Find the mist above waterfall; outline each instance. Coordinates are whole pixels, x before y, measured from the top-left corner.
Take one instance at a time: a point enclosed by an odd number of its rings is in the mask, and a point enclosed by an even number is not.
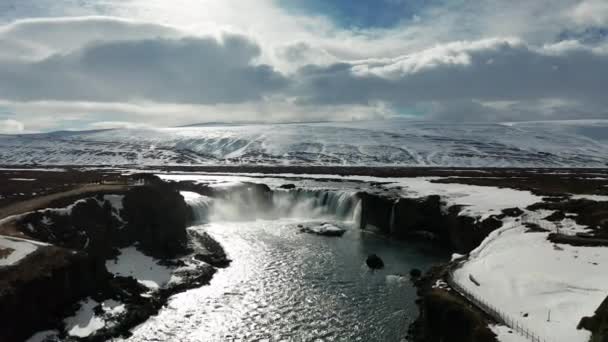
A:
[[[299,218],[306,219],[332,219],[357,222],[360,215],[360,200],[355,191],[307,190],[300,189],[296,190],[287,190],[279,189],[262,194],[252,189],[248,191],[228,191],[217,197],[210,197],[191,192],[181,192],[187,203],[192,209],[195,222],[200,223],[223,221],[245,221],[259,219]]]

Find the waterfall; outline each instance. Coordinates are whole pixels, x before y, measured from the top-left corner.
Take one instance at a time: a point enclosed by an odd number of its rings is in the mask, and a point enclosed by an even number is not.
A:
[[[276,215],[280,217],[299,217],[308,218],[331,217],[341,220],[353,220],[354,211],[359,200],[355,192],[350,192],[323,190],[276,190],[273,195],[273,201]]]
[[[318,219],[325,218],[356,222],[360,218],[361,207],[359,198],[355,192],[323,190],[288,190],[278,189],[269,193],[270,197],[264,196],[260,197],[259,193],[242,192],[225,194],[221,197],[213,198],[189,192],[182,192],[187,204],[193,209],[195,222],[202,223],[213,221],[242,221],[258,219],[298,218],[311,219]]]
[[[197,193],[191,192],[183,191],[179,193],[181,193],[185,200],[192,210],[194,222],[199,223],[205,223],[209,221],[209,214],[213,199],[209,197],[201,195]]]
[[[389,221],[389,230],[391,233],[394,232],[394,229],[396,217],[396,212],[395,214],[397,204],[396,202],[392,205]]]

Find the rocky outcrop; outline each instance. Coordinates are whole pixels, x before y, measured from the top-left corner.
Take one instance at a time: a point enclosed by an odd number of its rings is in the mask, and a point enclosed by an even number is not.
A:
[[[444,211],[440,196],[435,195],[419,198],[401,198],[383,194],[371,193],[360,193],[362,208],[360,225],[361,229],[371,229],[398,239],[406,239],[419,236],[427,236],[435,239],[454,252],[465,254],[477,247],[490,232],[501,227],[502,223],[495,215],[482,221],[468,216],[459,216],[462,206],[453,206]],[[508,214],[517,215],[517,210],[509,210]]]
[[[35,239],[65,248],[84,251],[93,257],[102,260],[114,256],[117,247],[128,242],[121,243],[122,237],[121,227],[123,223],[113,214],[113,210],[109,202],[104,201],[102,194],[96,197],[80,200],[73,205],[69,213],[53,210],[35,212],[25,216],[19,223],[22,232]]]
[[[52,207],[69,209],[45,210],[26,215],[18,223],[20,229],[30,237],[56,245],[51,247],[42,247],[14,267],[0,269],[0,318],[5,322],[20,322],[16,329],[0,329],[0,341],[21,341],[37,331],[48,329],[58,329],[64,338],[62,319],[72,314],[78,308],[76,303],[88,296],[99,302],[112,298],[125,304],[128,310],[113,324],[101,329],[87,340],[95,341],[128,335],[130,329],[157,313],[171,295],[208,283],[215,271],[215,267],[226,267],[230,262],[221,246],[208,235],[197,236],[195,241],[189,238],[186,228],[191,219],[191,211],[180,194],[172,185],[150,178],[145,185],[132,188],[125,193],[122,199],[122,209],[118,211],[119,204],[112,205],[104,196],[105,192],[90,198],[64,198]],[[163,260],[164,265],[172,267],[188,266],[176,271],[182,282],[172,283],[145,297],[140,296],[151,291],[132,278],[113,275],[107,272],[105,261],[116,256],[119,249],[134,244],[144,253]],[[189,258],[173,259],[196,248],[199,262]]]
[[[599,238],[608,239],[608,202],[604,201],[596,201],[585,199],[577,199],[558,202],[541,202],[530,206],[526,209],[533,210],[545,209],[556,211],[546,219],[558,221],[570,216],[578,224],[587,226],[592,230],[591,234]]]
[[[124,217],[127,223],[126,232],[130,239],[139,243],[139,248],[148,255],[159,258],[171,258],[184,254],[187,250],[187,244],[188,236],[186,230],[187,225],[192,214],[183,197],[170,185],[162,183],[134,188],[127,193],[123,201],[124,211]]]
[[[200,245],[202,251],[194,255],[194,258],[215,267],[222,268],[228,267],[231,261],[227,256],[222,246],[208,234],[206,232],[196,231],[192,231],[191,234],[194,241]]]
[[[298,225],[299,229],[300,227],[300,232],[306,233],[323,236],[335,237],[339,237],[343,236],[346,231],[345,229],[336,226],[328,223],[322,223],[319,225],[310,226]]]
[[[423,277],[414,280],[420,298],[417,302],[420,314],[417,320],[410,326],[408,340],[419,342],[497,342],[495,334],[487,326],[492,322],[484,313],[476,308],[456,292],[446,286],[436,286],[437,282],[445,277],[448,271],[449,265],[442,265],[431,268]]]
[[[367,257],[366,262],[367,266],[371,269],[380,269],[384,268],[384,263],[382,259],[378,256],[376,254],[372,254]]]
[[[580,322],[577,328],[580,329],[584,329],[588,330],[592,332],[591,338],[588,342],[608,342],[608,296],[598,308],[595,312],[595,315],[591,317],[584,317]]]
[[[432,289],[423,297],[422,304],[424,307],[423,311],[425,315],[424,337],[423,341],[428,342],[496,342],[496,335],[487,327],[490,321],[483,316],[479,311],[473,308],[465,299],[447,291],[442,289]]]
[[[104,266],[99,264],[96,259],[85,253],[57,247],[42,247],[25,259],[19,267],[0,268],[0,321],[5,323],[10,322],[9,326],[0,330],[0,341],[8,342],[24,340],[36,331],[55,328],[57,323],[57,318],[66,316],[67,311],[81,299],[96,293],[102,288],[110,276]]]

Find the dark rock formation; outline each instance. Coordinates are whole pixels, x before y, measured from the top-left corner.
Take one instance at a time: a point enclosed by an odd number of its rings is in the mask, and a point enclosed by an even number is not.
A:
[[[183,197],[170,185],[162,183],[134,188],[128,192],[123,200],[124,216],[127,222],[126,232],[132,240],[139,242],[139,248],[146,254],[159,258],[172,258],[184,254],[187,250],[187,240],[188,236],[186,230],[187,224],[192,214]]]
[[[548,235],[548,240],[554,243],[563,244],[567,244],[575,246],[600,247],[608,247],[608,238],[599,238],[595,236],[587,234],[578,234],[575,236],[552,233]]]
[[[289,190],[295,189],[296,188],[295,184],[284,184],[279,187],[279,188]]]
[[[74,204],[69,211],[43,211],[26,215],[17,225],[28,236],[62,247],[42,247],[15,266],[0,269],[0,318],[5,322],[17,322],[8,329],[0,329],[0,341],[21,341],[37,331],[49,329],[59,330],[61,339],[70,340],[65,334],[62,319],[74,313],[80,300],[90,297],[99,302],[112,298],[125,304],[127,309],[117,320],[88,337],[88,341],[103,341],[120,336],[128,336],[130,329],[157,313],[171,295],[207,284],[218,267],[226,267],[229,263],[223,248],[207,234],[199,234],[190,239],[186,229],[191,213],[183,198],[175,189],[174,184],[165,183],[151,176],[144,186],[135,187],[127,191],[123,200],[123,209],[119,212],[100,194],[92,198],[84,199],[69,197],[52,203],[52,207],[62,208]],[[199,251],[196,258],[207,263],[190,263],[191,267],[176,271],[182,282],[169,285],[155,292],[151,296],[141,297],[150,290],[131,277],[114,276],[106,271],[105,262],[117,255],[118,249],[135,244],[143,253],[162,259],[167,266],[180,266],[193,260],[184,258],[179,260],[171,259],[189,251],[189,246]]]
[[[372,254],[367,257],[366,262],[367,266],[372,269],[381,269],[384,267],[384,263],[382,259],[378,256],[376,254]]]
[[[445,290],[438,289],[429,291],[425,296],[423,300],[424,312],[427,317],[424,321],[426,325],[424,328],[425,335],[424,342],[496,342],[496,336],[488,327],[489,320],[481,313],[477,310],[471,307],[467,300]]]
[[[578,215],[572,217],[578,224],[587,226],[593,230],[593,234],[599,238],[608,238],[608,202],[604,201],[599,202],[586,199],[578,199],[559,202],[543,202],[534,204],[528,207],[529,210],[545,209],[558,211],[550,218],[557,220],[570,216],[564,215],[567,213],[576,214]]]
[[[445,212],[442,208],[441,198],[435,195],[419,198],[395,198],[387,195],[372,193],[361,193],[362,209],[360,225],[362,229],[373,229],[383,234],[400,239],[422,236],[434,236],[446,247],[451,251],[462,254],[466,254],[478,246],[488,234],[502,226],[502,222],[498,218],[493,216],[481,221],[471,217],[458,215],[462,208],[461,206],[452,206]],[[515,210],[510,211],[515,214]]]
[[[205,232],[193,231],[191,234],[194,240],[201,246],[204,251],[196,254],[194,256],[195,259],[205,262],[210,265],[215,267],[222,268],[228,267],[231,261],[227,257],[225,252],[222,246],[215,240]]]
[[[5,328],[0,329],[0,342],[23,341],[34,332],[42,330],[55,328],[59,317],[64,317],[68,309],[84,297],[97,293],[110,276],[102,265],[88,254],[57,247],[42,247],[22,261],[19,267],[0,268],[0,320]]]
[[[413,278],[418,278],[422,276],[422,271],[418,269],[415,268],[410,270],[410,277]]]
[[[436,281],[445,278],[450,265],[441,265],[432,268],[424,275],[414,281],[420,298],[417,302],[420,314],[416,321],[410,326],[408,340],[419,342],[497,342],[495,334],[487,326],[492,321],[484,313],[473,306],[464,298],[454,291],[448,289],[434,288]]]
[[[300,227],[300,232],[306,233],[324,236],[335,237],[339,237],[343,236],[346,231],[345,229],[330,224],[324,223],[314,227],[304,226]]]
[[[521,216],[524,212],[520,208],[514,207],[516,208],[511,208],[503,209],[502,212],[503,215],[511,217],[517,217]]]
[[[27,215],[19,221],[19,226],[22,232],[35,239],[70,249],[85,251],[94,258],[104,259],[115,255],[115,249],[121,239],[120,228],[122,224],[113,214],[111,204],[103,201],[103,195],[98,198],[91,198],[77,202],[73,207],[69,215],[54,211],[39,211]]]
[[[556,222],[564,220],[566,217],[565,213],[561,211],[557,211],[544,218],[545,220],[553,222]]]
[[[591,338],[589,342],[608,342],[608,296],[598,308],[595,312],[595,315],[591,317],[586,317],[582,318],[577,327],[577,329],[584,329],[588,330],[592,332]]]

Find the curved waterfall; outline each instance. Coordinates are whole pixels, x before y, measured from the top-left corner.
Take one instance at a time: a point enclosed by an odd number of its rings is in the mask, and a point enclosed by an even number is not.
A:
[[[288,190],[278,189],[263,196],[255,193],[228,193],[221,197],[212,198],[192,192],[181,192],[187,203],[192,208],[195,223],[205,223],[215,221],[242,221],[258,219],[296,218],[315,219],[327,218],[358,222],[360,215],[360,200],[355,191],[305,190],[301,189],[295,190]]]

